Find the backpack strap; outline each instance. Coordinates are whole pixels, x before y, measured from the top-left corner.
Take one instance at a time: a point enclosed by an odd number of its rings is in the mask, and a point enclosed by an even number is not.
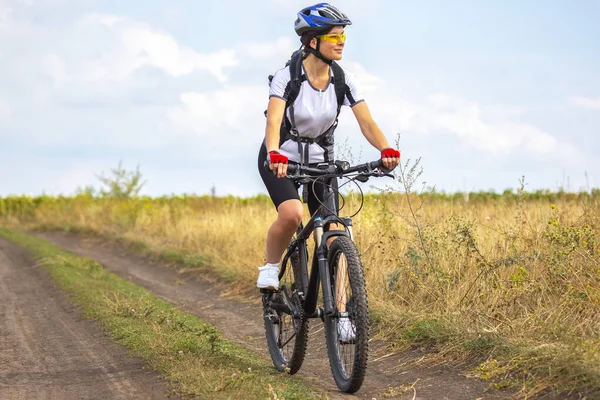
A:
[[[286,86],[283,97],[287,99],[285,109],[294,103],[299,93],[302,82],[306,80],[306,76],[302,75],[302,50],[296,50],[291,56],[291,58],[286,62],[285,67],[289,67],[290,71],[290,80]],[[274,75],[268,75],[269,86],[271,84],[274,77]],[[267,110],[263,113],[267,116]]]
[[[300,89],[303,81],[306,80],[306,76],[302,74],[302,50],[298,50],[293,53],[289,63],[290,74],[289,91],[286,103],[286,110],[289,109],[289,116],[288,133],[285,138],[282,137],[283,141],[291,138],[296,140],[298,147],[298,151],[300,160],[300,164],[308,164],[308,146],[306,153],[300,139],[299,141],[299,134],[295,122],[294,103],[299,94]]]
[[[333,61],[330,68],[333,68],[334,80],[334,86],[338,104],[336,120],[340,113],[348,88],[345,81],[345,75],[343,69],[339,65],[339,64]]]
[[[290,81],[286,89],[287,94],[286,109],[290,109],[290,130],[294,135],[298,135],[298,133],[295,122],[294,113],[294,103],[298,96],[302,83],[307,77],[302,75],[302,55],[300,50],[293,52],[289,63],[290,75]]]
[[[292,106],[297,97],[299,93],[302,82],[307,79],[302,74],[302,54],[301,50],[296,50],[292,55],[288,63],[290,71],[290,80],[289,93],[287,97],[286,107],[288,106]]]

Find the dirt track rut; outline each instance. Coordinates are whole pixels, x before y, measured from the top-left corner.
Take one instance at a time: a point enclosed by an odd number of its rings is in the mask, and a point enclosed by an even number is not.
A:
[[[148,289],[164,299],[180,306],[184,309],[217,326],[228,339],[243,345],[264,357],[268,358],[264,335],[260,305],[223,298],[217,286],[195,275],[182,274],[158,261],[139,256],[130,252],[123,246],[98,237],[56,232],[37,234],[41,237],[76,254],[94,259],[109,270]],[[451,400],[500,399],[507,398],[508,394],[488,390],[488,383],[463,377],[457,370],[450,368],[411,368],[403,366],[404,362],[420,356],[413,352],[381,359],[374,342],[365,383],[359,392],[352,396],[340,394],[334,384],[325,351],[320,326],[311,322],[311,335],[307,359],[298,375],[311,384],[326,391],[330,398],[350,398],[381,399],[385,398]],[[390,387],[395,388],[405,385],[410,385],[415,382],[415,389],[396,396],[384,395]]]
[[[128,355],[124,348],[117,345],[106,336],[97,323],[82,318],[79,312],[67,300],[63,292],[56,288],[43,268],[37,266],[23,250],[0,238],[0,400],[23,399],[49,400],[80,399],[166,399],[167,389],[163,379],[153,372],[144,370],[141,360]]]

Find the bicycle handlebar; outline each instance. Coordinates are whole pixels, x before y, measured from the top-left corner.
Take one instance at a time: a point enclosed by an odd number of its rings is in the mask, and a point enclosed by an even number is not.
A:
[[[342,161],[336,161],[332,164],[328,164],[321,167],[312,167],[296,164],[288,164],[286,177],[293,179],[296,179],[310,177],[333,176],[340,177],[354,173],[358,173],[367,176],[392,176],[388,173],[392,171],[387,169],[383,165],[383,161],[381,159],[353,166],[350,166],[348,162]],[[265,161],[264,167],[269,171],[269,162]]]
[[[375,169],[384,167],[383,166],[382,160],[378,160],[354,166],[349,166],[348,162],[342,162],[338,161],[334,164],[330,164],[323,168],[303,166],[296,164],[292,164],[288,165],[288,175],[306,175],[314,177],[329,175],[338,175],[340,176],[357,172],[367,173],[374,172]]]

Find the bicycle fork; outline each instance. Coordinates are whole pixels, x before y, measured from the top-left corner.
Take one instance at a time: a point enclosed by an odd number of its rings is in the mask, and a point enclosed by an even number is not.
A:
[[[316,245],[315,255],[313,259],[309,283],[308,285],[304,310],[307,315],[312,315],[315,313],[319,287],[319,283],[322,282],[323,295],[324,313],[329,316],[333,314],[335,309],[334,304],[334,295],[331,285],[331,279],[329,267],[327,260],[327,239],[332,236],[347,235],[347,232],[329,232],[325,235],[323,231],[324,223],[322,218],[318,217],[315,220],[315,226],[314,230]]]

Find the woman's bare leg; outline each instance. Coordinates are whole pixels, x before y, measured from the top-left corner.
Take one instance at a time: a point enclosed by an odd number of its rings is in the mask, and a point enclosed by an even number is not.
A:
[[[302,220],[303,212],[302,204],[299,200],[291,199],[280,204],[278,208],[278,217],[271,226],[268,232],[266,246],[266,263],[278,264],[294,233]]]

